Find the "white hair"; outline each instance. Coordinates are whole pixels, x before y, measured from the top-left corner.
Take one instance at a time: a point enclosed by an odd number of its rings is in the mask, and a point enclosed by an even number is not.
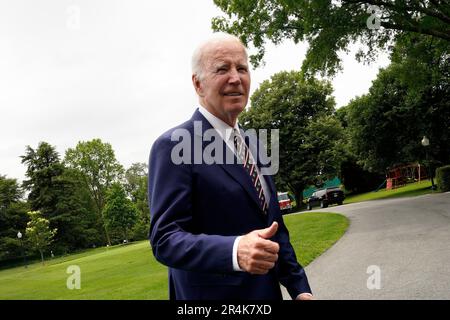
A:
[[[203,68],[203,56],[205,49],[211,45],[218,43],[225,42],[237,42],[243,46],[244,50],[247,58],[247,54],[245,46],[239,38],[233,35],[225,33],[219,32],[220,33],[215,33],[208,39],[197,46],[193,53],[191,62],[192,74],[196,76],[199,80],[202,78]]]

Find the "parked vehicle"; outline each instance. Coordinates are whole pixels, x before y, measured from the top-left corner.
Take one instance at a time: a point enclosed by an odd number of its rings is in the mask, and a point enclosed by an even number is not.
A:
[[[325,208],[331,204],[335,204],[342,205],[345,198],[344,192],[338,187],[328,188],[322,189],[315,191],[307,201],[307,209],[310,210],[315,206],[320,205],[321,208]]]
[[[293,206],[292,202],[288,194],[288,192],[279,192],[278,195],[278,200],[280,209],[282,214],[284,214],[288,213],[292,210]]]

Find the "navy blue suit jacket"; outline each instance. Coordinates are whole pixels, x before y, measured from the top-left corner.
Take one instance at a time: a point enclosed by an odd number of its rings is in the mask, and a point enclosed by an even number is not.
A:
[[[282,299],[279,283],[283,284],[294,299],[299,293],[311,292],[303,267],[298,263],[279,209],[276,190],[271,176],[264,176],[270,190],[270,203],[267,216],[263,214],[258,203],[258,198],[250,177],[241,164],[196,164],[190,163],[174,164],[171,160],[172,148],[180,142],[171,140],[171,136],[175,129],[186,129],[200,144],[203,149],[210,143],[203,141],[199,132],[194,132],[194,121],[202,121],[202,131],[213,128],[198,110],[190,120],[168,131],[158,138],[152,146],[149,162],[149,195],[151,218],[150,241],[155,258],[169,267],[169,297],[173,299]],[[277,233],[271,240],[280,243],[279,258],[274,268],[265,275],[252,275],[246,272],[233,272],[232,255],[233,244],[237,236],[270,226],[273,221],[277,221],[279,225]],[[194,148],[194,141],[192,141],[192,153]],[[226,144],[222,141],[224,151]]]

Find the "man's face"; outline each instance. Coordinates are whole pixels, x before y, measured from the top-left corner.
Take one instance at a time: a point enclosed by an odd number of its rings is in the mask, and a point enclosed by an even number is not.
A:
[[[197,92],[204,107],[213,114],[229,124],[232,125],[241,111],[243,111],[248,101],[250,85],[250,77],[246,54],[243,46],[236,42],[231,41],[213,45],[204,52],[203,59],[203,72],[200,80],[194,77],[194,83]]]

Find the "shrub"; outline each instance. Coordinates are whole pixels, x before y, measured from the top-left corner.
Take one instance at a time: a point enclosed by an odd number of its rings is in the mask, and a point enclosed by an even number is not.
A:
[[[450,191],[450,165],[447,165],[436,169],[436,175],[437,185],[440,191]]]

